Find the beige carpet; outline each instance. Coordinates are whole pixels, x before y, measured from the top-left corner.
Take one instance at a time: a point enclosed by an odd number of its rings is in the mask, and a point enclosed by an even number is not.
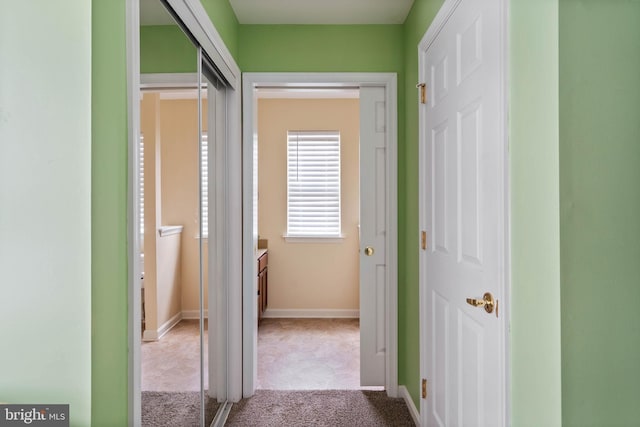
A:
[[[273,390],[360,390],[360,332],[358,319],[284,319],[268,318],[263,320],[258,330],[258,389]]]
[[[245,427],[249,426],[264,427],[278,426],[295,427],[339,427],[414,426],[411,416],[403,400],[387,398],[386,392],[374,391],[340,390],[294,391],[258,390],[254,396],[233,405],[225,426]]]
[[[159,392],[143,391],[141,400],[142,412],[142,427],[190,427],[200,426],[200,396],[199,392]],[[207,399],[205,405],[205,414],[206,426],[210,425],[218,409],[219,405],[214,399]]]

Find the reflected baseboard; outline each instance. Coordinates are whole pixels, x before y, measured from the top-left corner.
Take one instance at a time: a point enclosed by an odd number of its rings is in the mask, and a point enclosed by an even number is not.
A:
[[[146,342],[159,340],[161,338],[182,320],[184,319],[188,320],[199,319],[200,314],[199,310],[185,310],[180,312],[179,312],[167,321],[156,330],[152,329],[147,329],[143,331],[142,340]],[[208,317],[208,310],[204,310],[204,318],[207,319]]]
[[[182,313],[182,319],[199,319],[200,315],[200,311],[198,310],[183,310]],[[204,318],[207,319],[208,317],[208,310],[205,309],[203,313]]]
[[[178,313],[168,320],[156,330],[152,329],[145,329],[142,337],[142,341],[156,341],[158,340],[175,326],[184,318],[182,312],[178,312]]]

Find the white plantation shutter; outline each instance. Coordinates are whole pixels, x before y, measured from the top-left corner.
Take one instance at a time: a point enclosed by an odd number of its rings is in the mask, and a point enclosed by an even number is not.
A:
[[[144,170],[144,137],[141,133],[139,141],[139,209],[140,233],[143,237],[144,233]]]
[[[287,166],[288,185],[287,192],[287,236],[316,237],[339,237],[341,232],[340,211],[340,134],[336,131],[288,131]]]
[[[202,184],[202,192],[201,196],[202,208],[202,236],[207,239],[208,235],[208,138],[206,132],[202,136],[202,151],[201,162]]]

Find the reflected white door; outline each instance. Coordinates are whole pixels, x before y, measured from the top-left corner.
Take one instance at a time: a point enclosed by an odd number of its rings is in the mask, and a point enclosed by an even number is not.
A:
[[[421,401],[421,423],[430,426],[505,426],[505,353],[504,349],[505,223],[505,143],[502,80],[502,2],[497,0],[462,0],[455,5],[455,1],[446,2],[441,13],[445,18],[443,27],[420,54],[420,79],[427,84],[427,104],[420,106],[420,228],[426,232],[426,250],[421,250],[420,273],[421,323],[421,372],[427,382],[427,398]],[[489,293],[497,300],[490,313],[482,306],[484,293]]]
[[[386,286],[386,256],[385,252],[386,240],[386,165],[386,120],[385,91],[384,87],[361,87],[360,92],[360,381],[362,386],[385,386],[385,370],[386,350],[385,346],[386,326],[385,300],[387,291]]]

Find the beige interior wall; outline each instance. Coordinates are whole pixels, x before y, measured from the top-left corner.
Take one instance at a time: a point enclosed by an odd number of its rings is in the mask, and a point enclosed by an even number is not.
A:
[[[147,93],[142,95],[141,104],[141,132],[144,136],[145,166],[144,164],[145,196],[144,204],[145,208],[143,246],[145,259],[144,268],[144,296],[145,318],[145,330],[156,331],[159,327],[157,312],[157,297],[156,244],[157,230],[159,218],[157,214],[156,205],[160,203],[159,196],[156,191],[156,182],[159,182],[159,154],[160,150],[159,117],[159,98],[158,94]]]
[[[145,329],[152,332],[157,330],[165,323],[181,312],[188,317],[196,315],[199,308],[199,241],[198,237],[199,227],[198,183],[199,163],[198,157],[197,104],[196,99],[162,99],[158,93],[144,93],[141,102],[141,130],[145,138],[145,231],[143,248],[145,253]],[[158,231],[160,226],[180,225],[184,227],[181,234],[160,237]],[[203,260],[207,259],[207,241],[204,240]],[[206,100],[203,104],[204,126],[206,130]],[[204,280],[206,284],[207,266],[204,262]],[[205,310],[207,303],[207,290],[205,286]]]
[[[198,177],[199,173],[198,140],[197,99],[162,99],[160,103],[160,121],[162,169],[162,217],[163,225],[183,225],[184,229],[181,236],[181,277],[182,281],[181,294],[181,309],[189,315],[199,308],[199,204]],[[203,100],[203,128],[207,130],[206,121],[207,103]],[[204,283],[206,283],[206,274],[207,244],[205,239],[203,247],[204,251],[205,269]],[[205,285],[205,309],[207,304],[207,289]]]
[[[359,309],[359,263],[358,240],[359,208],[359,99],[260,99],[258,103],[258,175],[259,179],[258,226],[260,239],[268,239],[269,260],[268,271],[268,309]],[[300,243],[286,242],[282,236],[286,233],[287,193],[286,150],[287,130],[339,130],[341,137],[341,211],[342,232],[346,238],[338,243]]]

